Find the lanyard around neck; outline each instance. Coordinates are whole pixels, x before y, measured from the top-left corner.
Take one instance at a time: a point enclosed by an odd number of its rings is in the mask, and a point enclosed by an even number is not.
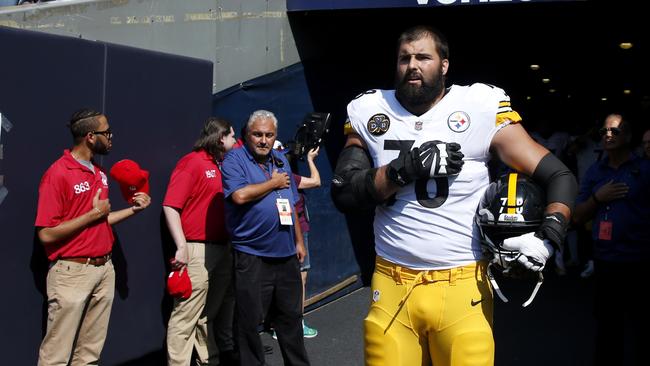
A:
[[[267,168],[268,162],[263,164],[258,162],[256,162],[258,166],[262,171],[264,174],[266,178],[270,180],[272,178],[272,174],[274,166],[274,161],[272,157],[269,158],[271,164],[269,169],[267,172]]]

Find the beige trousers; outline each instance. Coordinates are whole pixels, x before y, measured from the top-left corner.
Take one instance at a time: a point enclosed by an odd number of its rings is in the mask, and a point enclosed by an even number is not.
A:
[[[114,296],[115,280],[115,275],[112,262],[108,261],[104,266],[96,266],[60,260],[52,265],[48,272],[47,281],[48,310],[47,331],[39,350],[39,366],[62,365],[98,365],[101,353],[105,340]]]
[[[234,296],[232,286],[232,250],[230,245],[194,243],[187,243],[189,258],[187,268],[192,285],[192,296],[187,299],[174,299],[174,307],[168,324],[167,337],[168,366],[190,366],[193,348],[197,354],[196,365],[219,365],[219,351],[233,350],[232,326],[234,310]]]

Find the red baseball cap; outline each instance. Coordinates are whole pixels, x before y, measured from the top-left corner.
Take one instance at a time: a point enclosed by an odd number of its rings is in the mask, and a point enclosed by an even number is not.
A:
[[[136,192],[143,192],[149,194],[149,172],[140,168],[138,164],[132,160],[127,159],[123,159],[113,165],[110,171],[110,176],[118,182],[120,189],[125,200],[131,204],[133,204],[133,198]]]
[[[186,267],[182,272],[182,274],[180,270],[175,270],[170,273],[167,280],[167,290],[170,295],[177,298],[187,299],[191,296],[192,292],[192,286],[190,278]]]

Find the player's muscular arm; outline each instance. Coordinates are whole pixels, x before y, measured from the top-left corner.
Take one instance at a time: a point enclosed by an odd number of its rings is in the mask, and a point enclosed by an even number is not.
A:
[[[547,149],[540,145],[532,139],[519,123],[508,125],[497,132],[493,138],[491,145],[491,149],[498,154],[499,158],[507,165],[516,170],[531,177],[535,168],[544,155],[550,153]]]
[[[388,198],[397,191],[400,187],[396,184],[387,179],[386,174],[387,169],[387,165],[379,167],[377,172],[374,178],[374,183],[376,191],[378,198],[384,200]],[[357,146],[367,150],[367,146],[363,140],[357,133],[352,133],[348,135],[345,147],[353,146]]]
[[[436,163],[432,160],[423,165],[421,160],[411,161],[414,155],[420,156],[420,149],[424,146],[435,145],[436,142],[447,145],[439,141],[433,141],[425,143],[419,148],[415,150],[409,150],[413,142],[411,140],[405,153],[400,151],[400,157],[404,156],[404,160],[409,160],[410,166],[405,166],[401,163],[399,171],[406,174],[398,178],[403,179],[409,178],[404,183],[410,183],[416,177],[423,177],[426,179],[431,178],[438,173],[432,172],[431,165]],[[393,180],[389,179],[390,175],[388,171],[393,163],[399,159],[378,168],[377,173],[374,178],[374,183],[377,196],[383,200],[387,199],[399,190],[401,186]],[[451,153],[458,165],[453,166],[453,175],[458,174],[462,165],[462,160],[463,156],[460,152],[460,146],[456,144],[452,144],[455,150]],[[345,146],[355,145],[366,149],[366,145],[359,135],[355,134],[350,134]]]
[[[392,140],[385,140],[384,150],[398,150],[400,155],[384,166],[374,168],[368,154],[367,147],[361,137],[354,133],[350,133],[345,146],[337,163],[331,192],[335,204],[339,210],[344,211],[366,208],[370,208],[374,205],[384,203],[400,189],[408,184],[415,182],[415,192],[419,203],[426,207],[435,208],[443,204],[447,193],[434,197],[429,197],[426,188],[426,182],[433,177],[436,181],[436,185],[440,184],[447,185],[446,177],[459,174],[463,164],[463,155],[460,151],[460,145],[456,143],[446,143],[438,140],[425,142],[421,146],[412,148],[414,141]],[[446,189],[439,192],[447,192]]]
[[[564,240],[577,192],[577,184],[575,178],[568,168],[556,157],[543,147],[532,140],[520,124],[514,124],[505,127],[498,132],[493,139],[492,146],[496,151],[503,162],[515,169],[529,176],[545,189],[547,202],[546,213],[543,221],[535,235],[538,239],[543,239],[545,243],[550,241],[558,249]]]
[[[549,154],[548,150],[533,140],[519,123],[509,125],[501,129],[494,137],[491,144],[491,149],[498,154],[499,158],[508,166],[535,179],[535,172],[543,158]],[[551,197],[545,212],[558,212],[564,215],[568,221],[570,218],[570,208],[567,204],[559,202],[554,202]],[[548,188],[544,182],[540,182],[544,188]],[[562,164],[562,169],[567,168]]]
[[[388,165],[385,165],[378,168],[377,173],[374,178],[374,182],[375,188],[378,198],[385,200],[395,193],[399,190],[400,186],[387,179],[387,169]],[[367,146],[363,140],[357,133],[352,133],[348,135],[345,147],[352,146],[358,146],[367,151]]]
[[[368,210],[385,201],[376,191],[375,177],[377,174],[377,168],[374,168],[366,146],[363,140],[356,134],[350,133],[343,149],[340,154],[335,168],[334,175],[331,184],[331,195],[336,208],[343,212],[351,212],[359,210]]]

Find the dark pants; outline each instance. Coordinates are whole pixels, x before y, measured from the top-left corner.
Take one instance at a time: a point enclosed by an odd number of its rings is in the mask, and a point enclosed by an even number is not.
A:
[[[631,364],[623,360],[631,358],[633,365],[648,365],[647,348],[650,343],[650,339],[648,335],[650,328],[650,314],[647,308],[647,302],[643,298],[647,296],[647,262],[627,263],[621,263],[605,262],[596,260],[594,273],[595,279],[595,308],[596,328],[595,365],[624,365]]]
[[[271,321],[275,329],[285,365],[297,366],[310,365],[304,344],[302,324],[302,285],[298,258],[294,256],[279,258],[260,257],[244,253],[239,251],[235,251],[235,283],[237,326],[241,366],[265,366],[263,346],[258,331],[258,326],[264,321],[268,314],[273,314]]]
[[[581,225],[576,228],[577,235],[579,254],[580,258],[582,262],[586,262],[589,260],[593,260],[593,244],[592,233],[590,228],[588,229]]]

